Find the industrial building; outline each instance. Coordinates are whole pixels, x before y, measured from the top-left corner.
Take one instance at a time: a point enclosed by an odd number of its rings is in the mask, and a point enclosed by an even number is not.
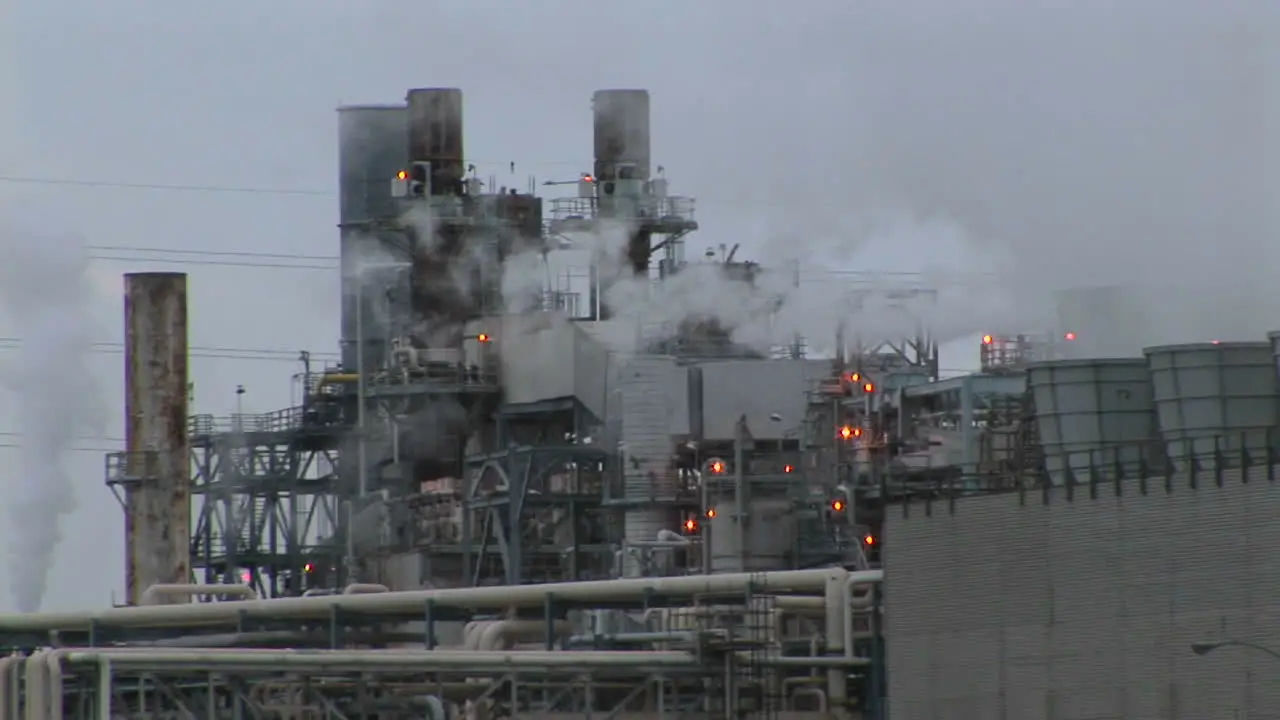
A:
[[[403,104],[339,109],[342,363],[315,368],[303,353],[301,405],[262,415],[207,416],[188,411],[186,276],[162,273],[126,275],[127,448],[106,458],[106,482],[126,506],[127,604],[92,612],[0,616],[0,718],[593,718],[1107,718],[1220,717],[1224,701],[1255,714],[1271,691],[1249,679],[1257,656],[1196,657],[1191,641],[1265,642],[1252,610],[1268,602],[1243,581],[1271,573],[1260,546],[1277,420],[1277,377],[1272,342],[1135,349],[1109,326],[1122,308],[1095,289],[1061,298],[1059,326],[1040,334],[983,336],[980,372],[941,379],[936,344],[927,334],[871,339],[840,323],[826,340],[779,331],[766,342],[746,342],[731,316],[676,298],[682,313],[645,313],[691,283],[776,308],[791,271],[737,259],[735,247],[688,254],[685,243],[699,227],[693,198],[678,195],[651,153],[649,93],[604,89],[593,96],[593,159],[578,179],[505,188],[467,165],[461,90],[412,89]],[[929,288],[860,288],[889,302],[930,301]],[[1128,598],[1119,587],[1151,575],[1147,596]],[[1164,609],[1148,616],[1129,611],[1128,599]],[[1093,573],[1117,579],[1104,602]],[[809,340],[829,342],[832,352],[812,357]],[[1117,637],[1135,638],[1131,656],[1118,651]],[[570,197],[541,197],[547,188],[569,188]]]

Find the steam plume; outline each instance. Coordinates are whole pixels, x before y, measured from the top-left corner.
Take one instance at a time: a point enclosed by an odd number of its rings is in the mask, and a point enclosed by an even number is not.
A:
[[[9,231],[5,247],[6,260],[0,264],[0,297],[22,342],[10,371],[11,389],[17,396],[17,419],[23,438],[15,494],[9,501],[9,565],[13,598],[19,612],[39,610],[59,540],[62,518],[74,510],[77,501],[73,483],[62,465],[78,434],[98,429],[102,418],[99,393],[86,362],[91,346],[92,328],[87,249],[68,238],[47,238]]]

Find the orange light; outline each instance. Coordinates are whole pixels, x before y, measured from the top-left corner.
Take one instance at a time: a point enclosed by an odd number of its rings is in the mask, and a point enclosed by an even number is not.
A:
[[[784,466],[784,473],[791,473],[794,471],[794,467],[792,465],[788,464]]]
[[[853,437],[861,437],[863,433],[862,427],[854,427],[853,430]]]
[[[404,170],[399,170],[396,175],[397,179],[402,181],[408,179],[408,173]]]
[[[306,563],[304,566],[304,571],[307,573],[312,573],[316,567],[311,563]]]
[[[866,393],[870,393],[874,392],[875,388],[873,383],[868,382],[863,385],[863,391]]]
[[[593,176],[588,174],[589,175],[583,175],[582,181],[590,183],[594,183],[595,179]]]
[[[710,469],[713,474],[720,474],[724,472],[725,466],[723,462],[719,461],[715,461],[710,464]]]
[[[982,338],[982,343],[988,345],[993,343],[993,336],[989,335],[984,335]]]
[[[490,336],[484,333],[479,333],[477,337],[478,342],[484,343],[489,342]]]
[[[875,537],[869,534],[862,539],[866,545],[871,545],[875,544]]]
[[[848,439],[854,436],[854,429],[846,424],[845,426],[841,427],[839,433],[842,439]]]
[[[716,510],[713,508],[711,508],[707,510],[706,515],[708,518],[712,518],[716,517]]]
[[[687,531],[691,532],[695,531],[697,527],[697,523],[694,519],[690,518],[685,521],[684,526]]]
[[[1067,341],[1074,341],[1076,338],[1076,334],[1073,332],[1068,332],[1064,334],[1064,339]]]
[[[849,375],[850,382],[855,383],[859,382],[861,380],[861,376],[859,372],[854,372]]]
[[[830,504],[833,510],[838,512],[843,510],[845,506],[843,501],[839,500],[835,500]]]

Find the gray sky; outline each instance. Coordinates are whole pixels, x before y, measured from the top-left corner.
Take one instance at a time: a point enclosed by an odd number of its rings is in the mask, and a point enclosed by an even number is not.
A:
[[[1208,306],[1239,310],[1238,297],[1274,275],[1276,90],[1277,3],[1237,1],[804,0],[800,3],[438,0],[414,3],[279,0],[225,4],[144,0],[9,0],[2,38],[16,36],[3,118],[14,128],[0,145],[4,177],[299,190],[305,194],[176,191],[0,182],[7,225],[80,238],[89,245],[335,256],[336,105],[396,101],[412,86],[463,87],[468,154],[483,176],[517,165],[517,178],[568,179],[591,166],[590,95],[601,87],[648,87],[653,93],[654,162],[665,166],[674,192],[696,196],[703,228],[688,245],[743,242],[746,257],[781,258],[802,249],[808,263],[833,269],[999,271],[1006,274],[967,296],[997,323],[1013,325],[1046,287],[1134,279],[1195,284]],[[96,341],[120,341],[120,272],[170,268],[191,273],[191,342],[198,346],[334,352],[337,347],[338,274],[331,270],[97,261],[90,268]],[[75,452],[68,459],[80,507],[66,520],[46,608],[98,605],[122,587],[122,516],[101,480],[101,452]],[[246,410],[265,411],[289,405],[290,362],[198,358],[193,361],[197,412],[229,413],[236,383],[247,385]],[[100,435],[121,436],[121,356],[100,352],[90,361],[109,419]],[[10,490],[20,482],[16,448],[0,448],[0,478]],[[948,330],[972,332],[985,321],[952,311]],[[1249,305],[1247,330],[1280,325]],[[11,316],[0,336],[21,335]],[[108,440],[84,440],[81,447],[109,448]],[[15,580],[0,566],[0,585]]]

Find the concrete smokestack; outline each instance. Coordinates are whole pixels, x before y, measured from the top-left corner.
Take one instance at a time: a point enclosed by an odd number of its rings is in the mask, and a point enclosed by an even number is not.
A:
[[[601,181],[624,179],[648,180],[650,176],[651,153],[650,148],[650,100],[648,91],[641,89],[614,89],[596,91],[593,96],[595,177]]]
[[[148,586],[159,583],[190,583],[190,557],[189,552],[191,492],[187,423],[188,401],[187,275],[180,273],[137,273],[125,275],[126,460],[125,474],[131,480],[126,486],[126,588],[128,600],[137,605]]]
[[[407,97],[409,120],[409,156],[412,161],[431,162],[431,195],[460,195],[465,170],[464,159],[462,90],[454,88],[409,89]]]

